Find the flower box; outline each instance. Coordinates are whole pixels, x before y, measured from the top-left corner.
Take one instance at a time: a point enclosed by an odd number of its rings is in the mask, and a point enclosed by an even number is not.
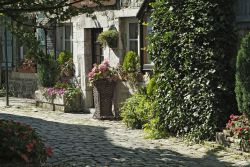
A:
[[[37,106],[49,109],[54,111],[56,110],[66,112],[83,112],[84,110],[83,102],[82,99],[82,95],[80,94],[75,95],[70,101],[68,100],[67,100],[66,96],[62,94],[58,94],[56,95],[52,98],[45,94],[44,90],[38,90],[35,92],[35,96],[36,104]]]

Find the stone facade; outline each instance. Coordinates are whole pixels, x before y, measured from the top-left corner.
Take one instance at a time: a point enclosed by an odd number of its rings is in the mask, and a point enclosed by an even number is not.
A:
[[[92,88],[88,86],[88,81],[87,74],[91,69],[93,65],[93,42],[92,31],[96,29],[101,29],[104,31],[115,27],[119,33],[118,48],[110,48],[107,46],[102,49],[102,53],[104,58],[110,61],[111,66],[116,67],[117,65],[122,63],[123,57],[128,50],[129,52],[128,34],[129,30],[129,23],[135,23],[139,25],[138,21],[136,17],[139,8],[142,1],[133,2],[132,4],[126,3],[120,3],[124,6],[115,6],[103,10],[97,11],[91,14],[86,14],[80,15],[71,19],[70,21],[73,25],[73,54],[76,72],[77,77],[81,78],[81,87],[83,92],[83,96],[85,107],[89,108],[93,106],[93,95]],[[130,96],[130,92],[127,86],[120,82],[118,82],[115,91],[114,111],[117,115],[119,111],[119,106],[126,98]],[[138,54],[139,52],[139,41],[140,37],[138,32]],[[137,31],[139,32],[139,26],[138,27]]]

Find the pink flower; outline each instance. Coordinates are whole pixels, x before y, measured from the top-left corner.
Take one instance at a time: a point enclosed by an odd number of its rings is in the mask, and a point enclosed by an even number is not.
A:
[[[233,119],[235,117],[234,114],[231,114],[230,117],[230,119]]]
[[[109,60],[106,59],[101,63],[107,65],[108,67],[109,63]]]
[[[103,72],[107,71],[108,67],[106,64],[101,64],[99,65],[99,69],[102,73]]]
[[[98,67],[95,63],[94,66],[91,71],[92,72],[98,72]]]
[[[94,74],[96,73],[92,71],[88,73],[88,77],[91,78],[93,78]]]

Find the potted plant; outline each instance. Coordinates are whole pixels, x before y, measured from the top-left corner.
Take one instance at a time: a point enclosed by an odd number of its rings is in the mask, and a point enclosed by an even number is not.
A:
[[[104,47],[107,45],[111,48],[116,48],[117,46],[119,33],[118,32],[116,29],[109,29],[111,30],[103,31],[103,32],[99,34],[97,41]]]
[[[36,73],[36,66],[37,68],[35,60],[31,58],[32,59],[28,58],[25,58],[22,62],[19,68],[18,67],[18,72],[29,73]]]
[[[95,64],[93,68],[89,73],[88,76],[90,85],[94,87],[93,88],[94,102],[96,111],[93,117],[99,119],[110,119],[114,118],[112,111],[112,102],[115,84],[115,82],[118,78],[116,72],[116,70],[109,65],[109,61],[105,60],[99,65]]]

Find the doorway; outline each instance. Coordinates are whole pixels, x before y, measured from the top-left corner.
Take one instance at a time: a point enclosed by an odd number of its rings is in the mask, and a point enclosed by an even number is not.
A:
[[[95,29],[91,29],[91,38],[92,54],[92,64],[99,64],[104,60],[103,49],[101,45],[97,40],[99,35],[103,30],[102,28],[93,28]]]

